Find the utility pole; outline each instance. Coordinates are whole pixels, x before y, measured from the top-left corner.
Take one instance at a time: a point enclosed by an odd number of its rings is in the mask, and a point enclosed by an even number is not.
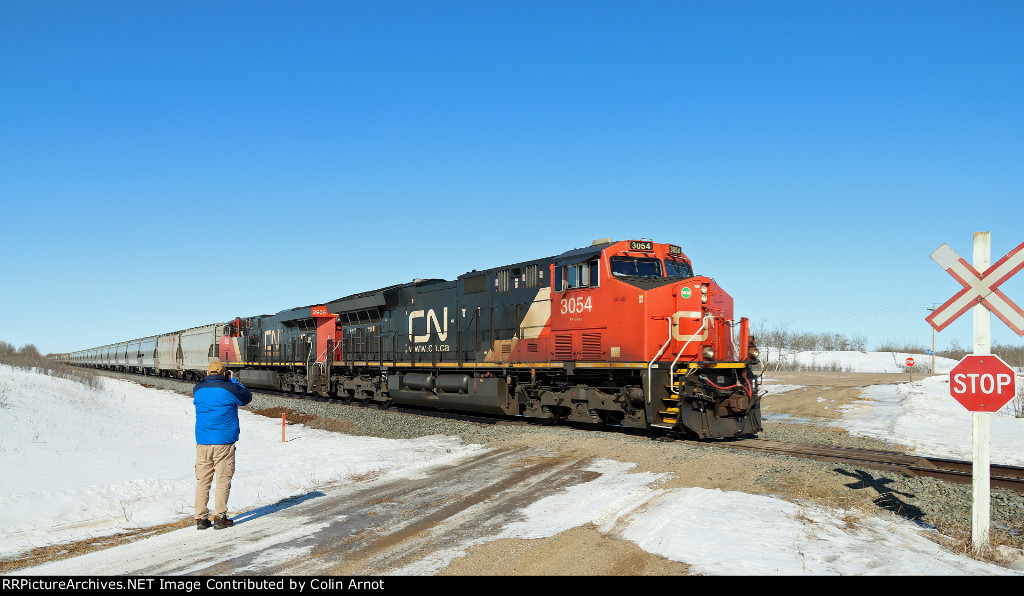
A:
[[[936,336],[936,332],[933,326],[932,329],[932,342],[931,365],[931,374],[936,374],[935,367]],[[932,304],[934,305],[926,310],[934,312],[936,309],[936,305]]]

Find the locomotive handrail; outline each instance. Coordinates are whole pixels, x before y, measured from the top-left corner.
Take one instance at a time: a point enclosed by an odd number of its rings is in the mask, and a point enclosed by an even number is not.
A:
[[[734,349],[734,358],[738,360],[740,356],[739,344],[736,339],[736,319],[727,321],[731,328],[730,340]]]
[[[668,339],[655,356],[648,364],[647,369],[647,390],[646,403],[649,407],[651,403],[652,383],[651,374],[651,369],[654,363],[666,349],[673,338],[672,327],[672,320],[670,316],[666,318],[668,325]]]
[[[678,395],[679,392],[674,388],[674,372],[675,366],[682,355],[686,348],[700,332],[706,328],[710,329],[708,325],[708,319],[713,320],[713,315],[710,314],[702,318],[702,326],[698,331],[698,332],[691,335],[689,340],[685,343],[673,361],[669,369],[670,371],[669,388],[671,392]]]
[[[326,371],[327,363],[327,355],[329,351],[331,351],[332,347],[329,341],[323,353],[318,355],[315,364],[317,364],[320,370],[321,374],[327,374],[327,369]],[[321,356],[324,359],[321,362]],[[312,343],[310,347],[312,350]]]

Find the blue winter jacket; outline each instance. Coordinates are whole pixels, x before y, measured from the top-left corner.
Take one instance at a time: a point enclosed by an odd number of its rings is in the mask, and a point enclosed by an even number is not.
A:
[[[235,379],[228,379],[221,375],[208,375],[203,381],[195,385],[193,389],[194,402],[196,412],[195,439],[197,444],[206,445],[222,445],[238,442],[240,431],[237,410],[239,405],[247,405],[252,399],[252,393]]]

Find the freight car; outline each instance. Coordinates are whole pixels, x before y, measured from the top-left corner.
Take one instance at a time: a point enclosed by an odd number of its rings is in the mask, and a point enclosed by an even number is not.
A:
[[[71,357],[69,353],[52,353],[45,356],[50,360],[58,364],[64,364],[66,365],[71,363]]]
[[[215,323],[98,347],[71,353],[71,364],[109,370],[194,380],[202,379],[205,375],[210,362],[218,359],[216,352],[218,341],[224,327],[224,323]]]
[[[268,315],[238,317],[223,326],[217,353],[243,384],[337,399],[529,417],[547,423],[569,421],[593,428],[609,423],[633,428],[674,430],[705,439],[756,434],[761,428],[757,375],[758,352],[746,318],[733,319],[733,299],[710,277],[694,275],[690,260],[678,246],[643,240],[616,241],[606,239],[559,255],[460,275],[456,280],[422,279]]]

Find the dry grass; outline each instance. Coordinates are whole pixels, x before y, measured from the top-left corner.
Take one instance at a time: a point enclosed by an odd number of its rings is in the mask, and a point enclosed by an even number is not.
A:
[[[354,425],[349,421],[327,418],[281,407],[275,407],[257,410],[250,410],[255,414],[271,418],[280,419],[284,415],[287,424],[301,424],[310,428],[350,434]]]
[[[967,557],[1000,565],[1006,565],[1012,561],[1005,553],[1015,551],[1011,538],[1004,532],[996,528],[990,528],[988,548],[977,554],[974,551],[972,536],[972,530],[969,524],[952,524],[936,527],[936,533],[928,534],[928,538],[947,549]]]
[[[195,521],[188,519],[151,527],[136,529],[112,535],[85,539],[68,543],[50,545],[38,547],[20,555],[15,559],[0,559],[0,573],[5,573],[50,562],[74,557],[147,538],[193,525]]]

